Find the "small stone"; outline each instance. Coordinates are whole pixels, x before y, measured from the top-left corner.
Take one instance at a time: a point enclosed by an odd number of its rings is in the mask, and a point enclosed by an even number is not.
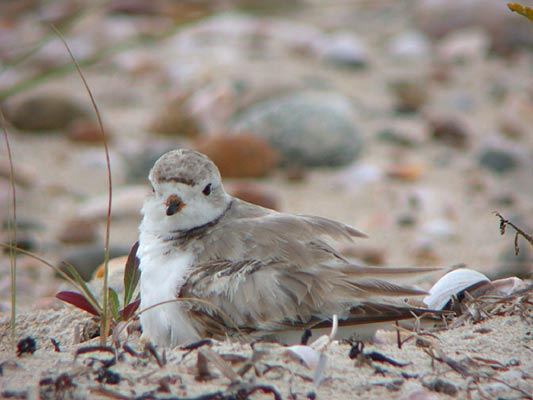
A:
[[[8,102],[6,109],[6,118],[14,127],[22,131],[37,131],[60,130],[66,129],[73,121],[83,118],[88,119],[88,112],[72,98],[54,93],[42,93],[29,95],[12,102]]]
[[[179,135],[187,137],[195,137],[199,135],[201,130],[199,125],[189,106],[190,93],[181,93],[175,97],[168,100],[156,114],[153,118],[148,127],[148,131],[154,133],[168,135]]]
[[[335,33],[320,42],[317,51],[320,57],[325,61],[341,67],[356,68],[360,68],[366,66],[368,62],[368,57],[366,49],[360,39],[350,33]]]
[[[77,218],[73,218],[65,222],[58,235],[58,238],[61,242],[71,244],[94,242],[98,238],[96,226],[95,222],[84,219]]]
[[[77,120],[68,126],[67,137],[71,140],[75,142],[94,143],[99,144],[104,141],[104,137],[101,132],[99,125],[97,123],[90,120]],[[110,139],[108,130],[106,128],[105,134],[108,141]]]
[[[279,197],[275,192],[257,184],[247,183],[242,182],[242,183],[235,184],[230,187],[229,192],[232,196],[248,202],[254,204],[267,208],[278,211],[280,210],[280,201]]]
[[[438,47],[438,53],[440,57],[445,63],[456,62],[464,62],[475,59],[482,60],[487,57],[490,46],[490,39],[486,33],[486,32],[480,29],[469,29],[451,32],[443,38]]]
[[[414,182],[420,179],[425,171],[425,167],[421,164],[415,163],[407,163],[405,164],[398,164],[391,166],[387,169],[387,177],[395,179],[410,182]]]
[[[482,151],[479,157],[480,165],[496,173],[501,174],[509,172],[515,169],[518,165],[518,161],[513,154],[502,149],[493,148],[489,148]]]
[[[420,230],[425,237],[436,240],[440,239],[447,240],[451,239],[457,234],[451,222],[446,219],[441,218],[437,218],[424,221],[420,228]]]
[[[100,264],[104,262],[105,255],[104,246],[102,245],[85,245],[70,250],[60,257],[62,261],[73,266],[84,280],[89,281],[92,277],[94,272]],[[110,247],[109,252],[110,258],[113,258],[128,254],[129,250],[128,248],[114,247]],[[64,267],[59,267],[64,270]]]
[[[404,32],[394,37],[388,44],[388,50],[391,55],[396,58],[407,59],[419,59],[430,55],[431,47],[430,43],[427,37],[422,33],[415,31],[407,31],[409,32]]]
[[[450,396],[456,396],[459,391],[457,387],[452,383],[444,380],[440,378],[437,378],[429,382],[422,384],[428,389],[438,393],[442,393],[446,394]]]
[[[390,87],[396,99],[396,104],[395,108],[397,112],[404,113],[410,113],[417,112],[427,101],[429,97],[428,94],[428,85],[426,81],[417,79],[418,80],[401,80],[391,83]]]
[[[206,155],[217,165],[223,177],[262,177],[269,174],[275,167],[279,158],[277,152],[270,146],[266,140],[260,137],[248,134],[221,134],[211,136],[199,142],[195,147],[197,150]]]
[[[35,170],[28,165],[21,165],[18,162],[15,169],[13,166],[13,179],[16,185],[23,187],[29,187],[33,185],[36,179],[36,174]],[[11,169],[7,157],[3,157],[0,160],[0,177],[10,181],[11,178]]]
[[[431,126],[431,136],[433,139],[452,147],[460,149],[464,149],[468,147],[469,143],[469,135],[466,126],[460,120],[443,117],[437,117],[439,118],[434,118],[429,121]]]
[[[348,164],[356,159],[362,147],[362,139],[356,126],[351,103],[346,97],[333,93],[300,92],[270,99],[256,104],[248,108],[236,117],[231,131],[252,133],[266,139],[272,146],[280,152],[283,165],[322,166],[339,166]]]

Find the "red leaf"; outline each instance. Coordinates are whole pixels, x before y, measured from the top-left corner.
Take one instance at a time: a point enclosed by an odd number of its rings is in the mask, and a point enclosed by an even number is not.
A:
[[[132,302],[125,307],[121,312],[122,316],[122,320],[127,320],[133,315],[140,305],[140,299],[139,299]]]
[[[78,308],[83,310],[93,315],[98,316],[100,315],[93,305],[81,294],[76,292],[67,291],[63,291],[56,294],[56,298],[73,305]]]

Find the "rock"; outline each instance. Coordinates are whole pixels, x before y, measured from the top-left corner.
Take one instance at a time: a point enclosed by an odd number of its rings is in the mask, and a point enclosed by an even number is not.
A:
[[[126,179],[129,184],[146,184],[147,182],[149,171],[160,156],[168,151],[177,147],[174,141],[157,141],[151,140],[147,142],[131,143],[131,146],[125,147],[122,153],[127,166]]]
[[[440,378],[436,378],[429,382],[422,384],[427,388],[433,391],[438,393],[442,393],[446,394],[450,396],[456,396],[459,390],[454,384],[448,381],[444,380]]]
[[[105,254],[103,245],[98,244],[96,245],[87,245],[78,247],[71,249],[60,257],[60,260],[73,266],[84,280],[88,281],[92,278],[93,274],[100,264],[104,263]],[[115,247],[110,247],[109,251],[110,259],[129,254],[129,248]],[[64,271],[64,266],[59,267]]]
[[[465,29],[467,30],[452,31],[443,38],[439,44],[437,52],[441,60],[447,63],[454,62],[465,62],[471,60],[482,60],[486,58],[488,54],[490,45],[490,39],[484,30],[476,29]]]
[[[279,158],[277,153],[263,138],[248,134],[222,134],[211,136],[199,142],[194,148],[208,156],[218,167],[223,177],[262,177],[270,173],[275,167]]]
[[[386,173],[389,178],[395,179],[408,182],[414,182],[420,179],[424,173],[425,169],[424,165],[417,163],[405,163],[401,164],[396,164],[392,165],[388,168]]]
[[[90,120],[78,120],[70,124],[67,132],[67,136],[70,140],[75,142],[94,143],[99,144],[103,142],[104,138],[97,123]],[[109,143],[110,137],[108,129],[104,128],[105,129],[106,138]]]
[[[454,148],[463,149],[467,148],[469,144],[469,136],[467,128],[464,123],[456,119],[448,117],[436,117],[429,120],[431,128],[431,137],[436,140]]]
[[[267,208],[278,211],[280,210],[280,199],[276,192],[259,185],[247,182],[241,182],[230,186],[229,192],[232,196],[248,202],[254,204]]]
[[[8,102],[6,109],[6,119],[16,128],[23,131],[38,131],[59,130],[66,129],[73,121],[83,118],[88,119],[88,112],[72,98],[54,93],[42,93],[38,94],[32,94],[16,100]]]
[[[195,137],[199,135],[201,130],[197,121],[190,108],[189,101],[190,98],[189,93],[181,93],[176,96],[168,100],[156,114],[153,118],[148,127],[148,131],[153,133],[169,135],[179,135],[187,137]]]
[[[351,105],[348,99],[338,94],[332,93],[300,92],[260,102],[245,110],[234,119],[234,123],[231,130],[238,132],[248,132],[267,139],[272,146],[280,152],[282,163],[286,165],[297,164],[307,166],[338,166],[345,165],[355,160],[361,150],[362,140],[355,123]]]
[[[513,94],[507,97],[501,107],[499,120],[500,128],[505,135],[513,139],[521,139],[527,137],[531,126],[533,126],[533,100],[526,95]]]
[[[442,218],[435,218],[423,222],[420,228],[420,231],[424,237],[431,239],[437,240],[441,239],[446,240],[450,240],[456,236],[456,231],[453,225],[449,220]]]
[[[368,63],[368,57],[367,52],[363,44],[359,38],[350,33],[343,32],[333,34],[319,42],[316,50],[320,58],[327,62],[340,67],[359,68],[366,66]]]
[[[396,101],[395,111],[402,113],[408,113],[417,112],[423,105],[427,103],[429,97],[428,92],[429,85],[425,80],[418,78],[419,79],[405,80],[399,80],[391,83],[389,86],[392,91]]]
[[[531,35],[531,22],[526,19],[511,12],[503,6],[500,0],[471,0],[467,2],[460,0],[424,0],[417,4],[414,20],[415,26],[423,32],[434,38],[440,38],[451,32],[466,28],[473,27],[481,28],[489,35],[492,49],[503,54],[507,54],[512,51],[530,47],[533,43],[533,35]]]
[[[480,165],[484,167],[493,172],[501,174],[509,172],[515,169],[519,163],[515,156],[509,152],[504,149],[494,148],[485,148],[479,156],[479,161]]]
[[[13,174],[13,179],[16,185],[24,187],[31,187],[35,183],[36,177],[36,171],[28,165],[21,165],[18,162],[15,168],[14,166],[12,171],[11,170],[7,157],[3,157],[0,161],[0,177],[10,181],[11,175],[11,171]]]
[[[58,234],[58,238],[61,242],[71,244],[94,242],[98,238],[96,226],[95,222],[77,218],[73,218],[66,221]]]
[[[427,37],[420,32],[414,31],[408,31],[400,34],[391,39],[387,45],[389,54],[396,58],[405,59],[420,59],[429,56],[431,51],[431,45]]]

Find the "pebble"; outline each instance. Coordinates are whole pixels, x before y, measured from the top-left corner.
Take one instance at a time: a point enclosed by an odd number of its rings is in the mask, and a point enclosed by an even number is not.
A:
[[[431,44],[428,38],[423,33],[416,31],[406,31],[397,35],[390,40],[387,45],[389,54],[394,57],[400,59],[421,59],[430,56],[431,50]]]
[[[407,80],[399,80],[391,83],[389,86],[393,93],[396,102],[395,111],[402,113],[411,113],[416,112],[427,103],[429,96],[428,81],[418,78],[417,79]]]
[[[339,32],[328,36],[318,43],[316,51],[321,59],[333,65],[350,68],[360,68],[366,66],[368,63],[368,53],[362,41],[353,34],[345,32]]]
[[[241,178],[246,177],[262,177],[268,175],[275,167],[279,158],[278,154],[269,144],[266,140],[258,136],[247,134],[220,134],[216,135],[212,135],[198,142],[195,149],[208,156],[218,167],[222,176],[225,177]]]
[[[280,199],[278,194],[273,190],[257,184],[249,182],[240,182],[230,186],[229,193],[233,196],[250,203],[274,210],[280,211]]]
[[[300,92],[260,102],[242,112],[235,120],[232,130],[238,132],[248,132],[262,137],[268,140],[271,145],[280,152],[282,164],[287,165],[296,164],[306,166],[339,166],[348,164],[356,159],[362,147],[362,139],[355,124],[351,103],[346,97],[333,93]]]
[[[126,179],[129,184],[147,183],[149,171],[160,156],[168,151],[178,147],[174,141],[158,140],[151,140],[147,142],[132,143],[130,147],[124,147],[122,152],[126,165]]]
[[[75,121],[69,125],[67,132],[67,138],[74,142],[88,143],[92,143],[99,144],[103,142],[104,138],[102,134],[99,126],[96,122],[89,120],[80,119]],[[104,127],[107,141],[109,142],[110,138],[109,130]]]
[[[402,181],[411,182],[415,182],[419,180],[423,175],[426,169],[424,165],[417,163],[404,163],[402,164],[396,164],[389,167],[388,168],[386,173],[389,178],[396,179]]]
[[[514,155],[505,149],[495,148],[487,148],[482,150],[479,156],[479,161],[480,165],[491,171],[499,174],[503,174],[509,172],[513,170],[518,166],[519,162]]]
[[[81,118],[88,119],[88,112],[72,98],[64,95],[60,95],[56,93],[40,93],[36,94],[27,95],[21,98],[8,102],[5,112],[7,120],[16,128],[22,131],[38,131],[61,130],[65,129],[74,121]]]
[[[490,39],[484,30],[471,28],[469,29],[450,32],[440,42],[437,48],[437,53],[441,60],[446,63],[459,62],[464,62],[478,60],[484,60],[488,54],[490,46]]]
[[[86,243],[93,242],[98,238],[96,222],[83,219],[77,218],[73,218],[66,221],[63,225],[57,236],[60,241],[64,243],[71,244]]]
[[[431,135],[432,139],[452,147],[460,149],[466,149],[469,145],[469,134],[465,123],[456,118],[450,117],[441,116],[430,118],[429,122],[431,129]]]
[[[446,219],[440,218],[435,219],[427,220],[420,226],[420,232],[426,237],[437,240],[440,239],[448,240],[453,238],[457,233],[453,226],[451,222]]]
[[[104,262],[105,255],[104,250],[104,246],[100,244],[77,246],[76,248],[70,249],[59,257],[60,260],[73,266],[85,281],[89,281],[100,264]],[[110,247],[109,252],[110,259],[129,254],[129,248],[124,247]],[[60,268],[64,270],[64,268],[60,264]]]
[[[490,39],[492,49],[504,55],[514,51],[531,47],[533,40],[531,33],[531,22],[525,18],[518,16],[502,6],[502,2],[498,0],[471,0],[467,2],[460,0],[423,0],[417,6],[413,21],[415,26],[424,33],[434,38],[440,38],[451,32],[458,31],[462,29],[474,27],[481,29],[487,33]]]
[[[440,378],[436,378],[433,380],[422,384],[427,388],[438,393],[442,393],[446,394],[450,396],[456,396],[459,390],[456,385],[450,382]]]
[[[179,135],[191,138],[199,135],[201,131],[200,127],[195,117],[191,111],[189,103],[190,98],[189,93],[184,92],[166,101],[155,114],[148,126],[147,130],[152,133],[168,135]]]

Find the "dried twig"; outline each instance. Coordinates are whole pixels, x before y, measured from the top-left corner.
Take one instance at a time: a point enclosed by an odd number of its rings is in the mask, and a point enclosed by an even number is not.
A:
[[[519,249],[518,240],[520,236],[530,243],[531,246],[533,246],[533,236],[532,236],[510,221],[504,218],[499,212],[495,211],[494,213],[500,220],[500,231],[501,235],[504,235],[506,230],[507,225],[511,226],[515,231],[514,243],[515,249],[515,254],[518,255],[519,253]]]

